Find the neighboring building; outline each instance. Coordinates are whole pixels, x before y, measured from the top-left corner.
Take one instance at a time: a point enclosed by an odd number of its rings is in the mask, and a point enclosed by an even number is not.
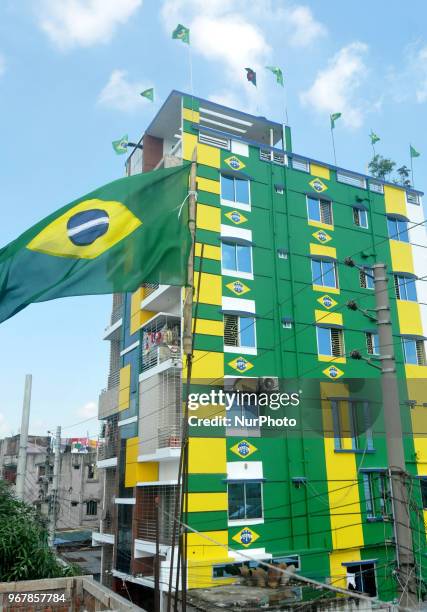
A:
[[[98,477],[98,470],[96,466],[97,454],[97,447],[83,446],[81,442],[86,439],[76,439],[62,440],[61,448],[57,513],[57,530],[85,527],[90,529],[95,527],[99,522],[101,514],[100,510],[102,498],[102,482]],[[27,460],[25,478],[24,500],[29,503],[38,505],[43,514],[48,515],[48,507],[51,499],[54,456],[51,447],[51,439],[47,436],[28,436]],[[16,482],[16,472],[18,460],[19,439],[19,435],[0,440],[0,476],[14,486]]]
[[[277,559],[295,563],[301,574],[342,586],[349,585],[389,601],[396,595],[395,552],[379,370],[365,361],[378,355],[377,329],[373,319],[375,300],[369,268],[378,260],[387,263],[407,469],[412,477],[410,492],[418,575],[422,575],[426,549],[423,508],[427,508],[427,447],[424,435],[427,367],[425,354],[427,286],[425,281],[427,245],[420,192],[332,166],[292,152],[290,129],[277,123],[174,91],[154,118],[128,160],[128,175],[190,160],[195,145],[198,151],[197,192],[196,287],[200,281],[191,392],[227,389],[302,391],[300,408],[272,411],[260,408],[261,414],[298,419],[295,429],[265,427],[190,427],[188,524],[218,542],[217,546],[194,533],[188,535],[188,588],[203,588],[231,582],[226,565],[242,562],[241,551],[259,560]],[[93,533],[93,541],[103,545],[103,581],[114,575],[113,587],[123,593],[123,580],[134,602],[144,604],[152,596],[155,543],[155,499],[160,498],[161,588],[167,590],[171,549],[171,519],[177,487],[182,405],[182,293],[179,287],[147,285],[132,294],[114,297],[112,318],[103,338],[112,342],[108,388],[100,395],[99,416],[103,423],[103,438],[98,465],[104,472],[104,503],[100,532]],[[233,407],[231,414],[259,416],[256,406]],[[206,406],[197,416],[226,415],[218,406]],[[362,271],[342,265],[348,255],[367,270]],[[348,300],[356,300],[366,312],[347,309]],[[352,360],[348,355],[356,348],[366,360]]]

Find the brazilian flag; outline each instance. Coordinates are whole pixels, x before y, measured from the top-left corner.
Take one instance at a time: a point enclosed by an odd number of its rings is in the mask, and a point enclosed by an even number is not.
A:
[[[140,174],[120,179],[101,187],[63,207],[36,224],[0,251],[0,322],[8,319],[31,303],[71,296],[135,291],[143,282],[185,286],[187,265],[191,242],[188,226],[188,193],[190,162],[185,162],[182,166]]]

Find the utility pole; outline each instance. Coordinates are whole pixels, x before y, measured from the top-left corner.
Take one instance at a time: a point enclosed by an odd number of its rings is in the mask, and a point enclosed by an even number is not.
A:
[[[400,605],[409,609],[418,605],[415,560],[414,558],[408,494],[406,486],[407,476],[404,454],[399,397],[394,350],[388,287],[387,266],[383,263],[375,263],[373,267],[380,354],[381,358],[381,380],[388,462],[393,513],[397,564],[398,591],[400,595]]]
[[[27,374],[25,378],[25,385],[23,405],[19,443],[19,450],[17,467],[16,488],[16,494],[17,498],[23,501],[24,499],[25,481],[27,457],[28,436],[30,409],[31,398],[32,378],[32,374]]]
[[[55,535],[57,515],[57,502],[59,483],[60,461],[61,437],[61,426],[58,426],[56,430],[56,435],[54,447],[55,451],[54,460],[54,466],[52,486],[49,502],[49,546],[53,548]]]

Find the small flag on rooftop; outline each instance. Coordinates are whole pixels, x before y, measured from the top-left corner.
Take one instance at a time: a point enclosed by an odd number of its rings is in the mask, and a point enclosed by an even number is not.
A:
[[[190,44],[190,29],[181,24],[178,24],[176,28],[174,30],[172,34],[172,38],[175,39],[181,40],[183,43]]]
[[[255,87],[257,86],[256,79],[256,72],[252,69],[248,67],[244,69],[246,70],[246,72],[247,80],[252,83]]]
[[[380,141],[380,137],[377,135],[371,130],[370,134],[371,144],[374,145],[379,141]]]
[[[410,147],[410,156],[411,158],[415,158],[420,156],[420,154],[411,144]]]
[[[126,134],[119,139],[112,142],[112,146],[117,155],[121,155],[127,153],[128,139],[128,135]]]
[[[272,72],[276,77],[276,82],[283,87],[284,86],[284,82],[282,70],[281,71],[280,67],[274,66],[266,66],[266,69]]]
[[[335,124],[336,120],[340,118],[342,115],[342,113],[338,112],[330,114],[330,119],[331,129],[332,131],[335,127]]]
[[[153,101],[154,101],[154,88],[148,88],[140,93],[141,97],[147,98],[148,100]]]

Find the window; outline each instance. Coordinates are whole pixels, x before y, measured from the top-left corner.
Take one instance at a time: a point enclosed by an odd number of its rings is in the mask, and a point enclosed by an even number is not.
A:
[[[262,499],[261,482],[245,481],[228,483],[228,516],[229,520],[251,519],[262,518]]]
[[[363,270],[359,270],[359,277],[360,287],[369,289],[374,290],[375,287],[374,282],[374,272],[373,268],[368,267],[364,267]]]
[[[318,354],[327,356],[340,357],[344,356],[344,352],[343,333],[341,329],[316,326],[317,334]]]
[[[310,165],[308,160],[301,158],[293,157],[292,160],[292,167],[293,169],[302,171],[306,172],[310,172]]]
[[[401,275],[394,275],[394,281],[395,291],[397,299],[404,300],[413,301],[417,301],[417,296],[415,279],[412,277],[408,277]]]
[[[91,516],[96,516],[97,514],[97,501],[94,500],[90,500],[86,502],[86,515]]]
[[[422,500],[422,505],[423,509],[427,509],[427,478],[420,478],[420,484]]]
[[[226,433],[231,436],[235,435],[248,436],[259,436],[260,428],[257,420],[259,417],[259,406],[255,403],[252,404],[235,401],[226,415],[230,420],[230,425],[227,429]]]
[[[95,479],[96,477],[96,468],[95,464],[91,463],[87,465],[87,479]]]
[[[307,201],[308,219],[312,221],[320,222],[326,224],[331,225],[333,224],[332,213],[332,205],[330,201],[325,200],[311,197],[307,197]]]
[[[371,411],[369,403],[365,401],[355,400],[331,400],[331,404],[334,436],[334,446],[336,450],[346,449],[347,450],[373,450],[373,444],[371,426]],[[361,435],[366,435],[366,441],[361,440]]]
[[[202,143],[220,148],[228,150],[230,149],[230,141],[228,138],[215,135],[208,133],[199,132],[199,142]]]
[[[336,263],[335,261],[312,259],[312,281],[314,285],[318,285],[327,287],[338,288],[338,281]]]
[[[71,502],[71,506],[74,507],[78,506],[78,504],[79,502],[75,500],[72,500]]]
[[[221,175],[221,199],[230,202],[243,204],[249,207],[250,205],[250,183],[248,179],[243,179],[227,175]]]
[[[227,271],[240,273],[251,274],[252,272],[252,248],[251,246],[234,243],[222,242],[222,268]]]
[[[409,238],[407,226],[407,221],[403,220],[393,217],[387,217],[388,233],[390,238],[396,240],[405,242],[409,242]]]
[[[252,569],[256,569],[259,565],[259,560],[250,561],[212,565],[212,578],[227,578],[234,577],[239,574],[239,568],[245,566]],[[286,556],[262,559],[267,563],[279,564],[284,563],[288,565],[294,565],[297,570],[300,568],[300,560],[299,555],[288,555]]]
[[[347,572],[347,587],[359,592],[367,594],[371,597],[376,597],[377,595],[376,579],[375,574],[375,564],[366,562],[360,563],[350,563],[346,564]]]
[[[230,347],[238,347],[255,348],[256,344],[255,337],[255,318],[230,314],[224,314],[224,345]]]
[[[363,478],[367,516],[367,520],[382,520],[391,514],[390,492],[388,476],[385,470],[379,470],[377,471],[370,471],[363,474]]]
[[[353,173],[342,170],[337,170],[336,175],[337,181],[343,183],[356,187],[366,189],[366,181],[364,177]]]
[[[380,354],[379,345],[379,337],[378,333],[374,332],[366,332],[367,353],[371,355],[378,355]]]
[[[425,351],[424,340],[418,339],[406,338],[402,338],[403,349],[404,353],[404,360],[406,364],[419,365],[426,366],[426,356]]]
[[[368,228],[368,215],[367,210],[355,207],[354,209],[353,207],[353,216],[354,224],[357,226],[364,228]]]

